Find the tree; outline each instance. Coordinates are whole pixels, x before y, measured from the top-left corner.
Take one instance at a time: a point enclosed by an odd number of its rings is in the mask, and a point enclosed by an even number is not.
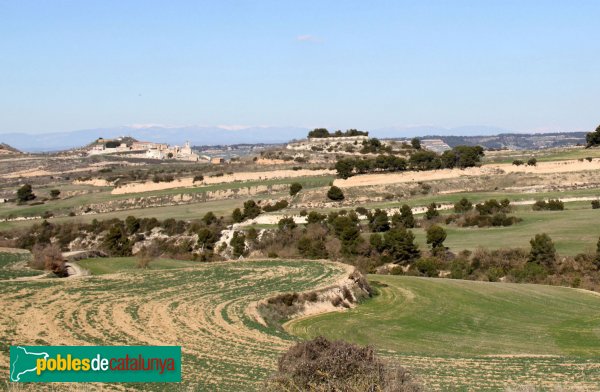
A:
[[[170,152],[167,154],[167,158],[171,159],[172,157],[173,159],[173,155],[174,156],[172,152]]]
[[[537,159],[534,157],[530,158],[527,162],[527,165],[530,166],[536,166],[537,164]]]
[[[254,200],[249,200],[245,202],[244,203],[244,208],[243,213],[244,219],[253,219],[260,215],[261,211],[261,209],[256,203]]]
[[[307,218],[307,224],[312,224],[319,223],[323,222],[326,218],[326,215],[322,214],[319,213],[315,211],[312,211],[308,213]]]
[[[50,190],[50,195],[52,199],[56,199],[61,193],[61,191],[57,189],[54,189]]]
[[[443,250],[444,248],[443,244],[447,236],[445,230],[441,227],[437,225],[432,225],[427,229],[426,234],[426,243],[431,245],[432,250],[435,255],[439,250]]]
[[[419,150],[422,148],[421,145],[420,139],[419,139],[416,137],[411,140],[411,145],[414,149]]]
[[[135,234],[140,228],[140,223],[139,219],[133,216],[128,216],[125,220],[125,225],[128,233],[131,234]]]
[[[131,256],[132,245],[128,238],[127,234],[125,232],[124,227],[120,224],[114,224],[109,230],[103,239],[103,243],[104,247],[111,256]]]
[[[473,207],[472,203],[466,198],[462,198],[460,201],[454,204],[454,211],[457,213],[463,213],[471,211]]]
[[[343,192],[339,187],[335,186],[331,186],[327,193],[327,196],[330,200],[335,201],[341,201],[345,199],[344,193]]]
[[[308,133],[308,137],[311,138],[327,138],[331,136],[328,130],[324,128],[316,128]]]
[[[390,229],[389,221],[387,212],[384,210],[376,209],[374,214],[370,215],[369,220],[369,227],[372,232],[384,232]]]
[[[524,161],[520,160],[516,159],[518,160],[513,160],[512,165],[519,166],[524,165]]]
[[[587,143],[586,148],[590,148],[591,147],[600,145],[600,125],[599,125],[594,132],[591,132],[586,135],[586,141]]]
[[[545,233],[541,233],[543,234],[538,234],[530,240],[531,248],[529,258],[529,262],[542,265],[548,266],[552,266],[555,261],[556,257],[556,253],[554,244],[550,237]]]
[[[294,229],[298,226],[295,222],[293,217],[284,217],[279,220],[278,224],[279,230],[292,230]]]
[[[206,225],[210,225],[216,222],[217,220],[217,218],[215,214],[211,211],[209,211],[203,216],[202,220]]]
[[[234,222],[235,223],[239,223],[243,221],[244,220],[244,216],[240,209],[241,208],[236,208],[232,213],[232,219]]]
[[[302,188],[303,188],[301,184],[297,182],[290,184],[290,191],[289,189],[290,196],[294,196],[302,190]]]
[[[197,242],[203,252],[205,250],[210,250],[214,249],[214,244],[218,241],[220,233],[205,227],[198,230],[197,234],[198,238]]]
[[[419,258],[420,254],[418,247],[414,242],[415,238],[414,234],[410,231],[402,227],[397,227],[385,233],[381,247],[383,251],[391,257],[395,263],[406,264],[411,262]]]
[[[346,179],[352,176],[355,166],[355,162],[353,159],[349,158],[345,158],[337,161],[335,165],[335,168],[337,172],[338,177],[343,178],[341,179]]]
[[[26,202],[35,199],[36,197],[32,190],[32,186],[29,184],[25,184],[17,190],[17,200],[20,202]]]
[[[592,209],[600,209],[600,200],[593,200],[591,203]]]
[[[231,248],[232,246],[233,256],[238,258],[246,254],[246,247],[245,243],[246,239],[244,233],[242,232],[235,231],[230,242]]]
[[[431,203],[428,207],[428,208],[425,214],[425,218],[428,220],[430,220],[434,218],[439,216],[439,213],[437,209],[437,204],[435,203]]]
[[[412,211],[411,207],[405,204],[400,207],[400,214],[395,214],[392,218],[392,224],[394,227],[415,228],[415,220]]]

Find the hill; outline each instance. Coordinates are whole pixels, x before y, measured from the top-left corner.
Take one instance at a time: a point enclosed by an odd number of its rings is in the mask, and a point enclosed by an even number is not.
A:
[[[22,152],[15,148],[5,143],[0,143],[0,154],[21,154]]]
[[[594,293],[567,288],[524,284],[490,283],[457,280],[391,276],[371,276],[370,280],[379,282],[380,295],[356,308],[342,313],[331,313],[293,321],[286,326],[286,330],[303,337],[324,336],[335,339],[343,339],[362,344],[372,344],[386,355],[401,357],[400,361],[415,369],[432,385],[469,389],[481,381],[482,374],[495,368],[486,380],[489,388],[505,386],[518,374],[523,382],[532,384],[570,382],[583,385],[600,382],[600,374],[590,375],[582,363],[589,361],[590,366],[599,366],[597,358],[600,354],[600,337],[597,332],[599,325],[600,297]],[[576,363],[580,376],[575,375],[566,363]],[[446,371],[460,375],[462,379],[451,379]]]

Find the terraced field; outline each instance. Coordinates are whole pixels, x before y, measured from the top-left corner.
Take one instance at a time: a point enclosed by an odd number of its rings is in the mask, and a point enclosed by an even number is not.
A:
[[[176,269],[135,271],[74,279],[43,279],[32,281],[0,281],[0,305],[3,311],[0,317],[0,334],[3,338],[0,349],[0,373],[8,377],[8,347],[12,344],[95,345],[182,345],[183,381],[181,389],[204,390],[258,390],[261,382],[276,367],[276,357],[296,339],[284,332],[263,326],[256,321],[249,306],[252,302],[279,292],[300,291],[330,285],[347,276],[348,268],[340,264],[302,261],[253,261],[214,263]],[[126,385],[106,384],[103,389],[121,390],[125,388],[148,390],[168,390],[159,384],[136,384]]]
[[[362,344],[372,344],[385,355],[396,358],[416,372],[432,390],[501,390],[509,384],[522,385],[530,384],[549,389],[556,384],[600,390],[600,297],[594,293],[565,288],[537,285],[493,283],[391,276],[370,276],[370,281],[379,281],[380,295],[347,312],[326,314],[292,321],[285,328],[292,333],[306,338],[321,335],[336,339],[343,339]]]

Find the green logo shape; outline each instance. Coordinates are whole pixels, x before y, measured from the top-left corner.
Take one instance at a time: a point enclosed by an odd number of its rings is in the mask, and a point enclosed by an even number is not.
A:
[[[181,382],[181,346],[10,346],[10,382]]]

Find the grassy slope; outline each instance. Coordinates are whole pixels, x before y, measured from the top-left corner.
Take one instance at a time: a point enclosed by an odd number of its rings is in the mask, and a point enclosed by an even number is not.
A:
[[[89,271],[94,275],[98,275],[136,270],[140,270],[137,266],[138,260],[134,257],[123,257],[121,258],[100,258],[81,260],[77,262],[81,267]],[[199,264],[197,262],[166,259],[156,259],[158,260],[151,261],[148,270],[159,270],[189,267]]]
[[[466,390],[475,385],[482,389],[498,387],[522,377],[521,383],[566,382],[600,386],[600,375],[597,371],[600,352],[600,297],[595,294],[566,288],[534,285],[493,283],[391,276],[370,276],[371,280],[389,285],[380,289],[382,294],[345,313],[331,313],[293,321],[286,326],[289,331],[302,337],[326,336],[336,339],[343,339],[362,344],[372,344],[386,355],[395,356],[423,377],[433,389],[452,390]],[[557,358],[536,358],[531,355],[557,355]],[[489,371],[484,382],[480,377]],[[500,357],[507,354],[515,357]]]
[[[33,270],[28,268],[20,267],[15,267],[16,263],[28,261],[31,256],[29,252],[16,253],[12,252],[4,252],[0,251],[0,280],[10,279],[29,276],[34,276],[42,274],[42,271]]]
[[[471,228],[461,228],[453,225],[443,226],[448,235],[445,245],[454,251],[468,249],[472,250],[480,247],[492,249],[516,247],[530,248],[529,240],[537,234],[545,232],[553,239],[557,252],[564,255],[573,255],[589,251],[594,251],[600,234],[598,223],[600,219],[600,210],[592,210],[589,204],[577,203],[567,203],[565,211],[532,211],[530,206],[520,207],[515,211],[514,215],[523,219],[523,221],[509,227]],[[415,236],[422,249],[426,249],[425,233],[423,229],[414,229]]]

